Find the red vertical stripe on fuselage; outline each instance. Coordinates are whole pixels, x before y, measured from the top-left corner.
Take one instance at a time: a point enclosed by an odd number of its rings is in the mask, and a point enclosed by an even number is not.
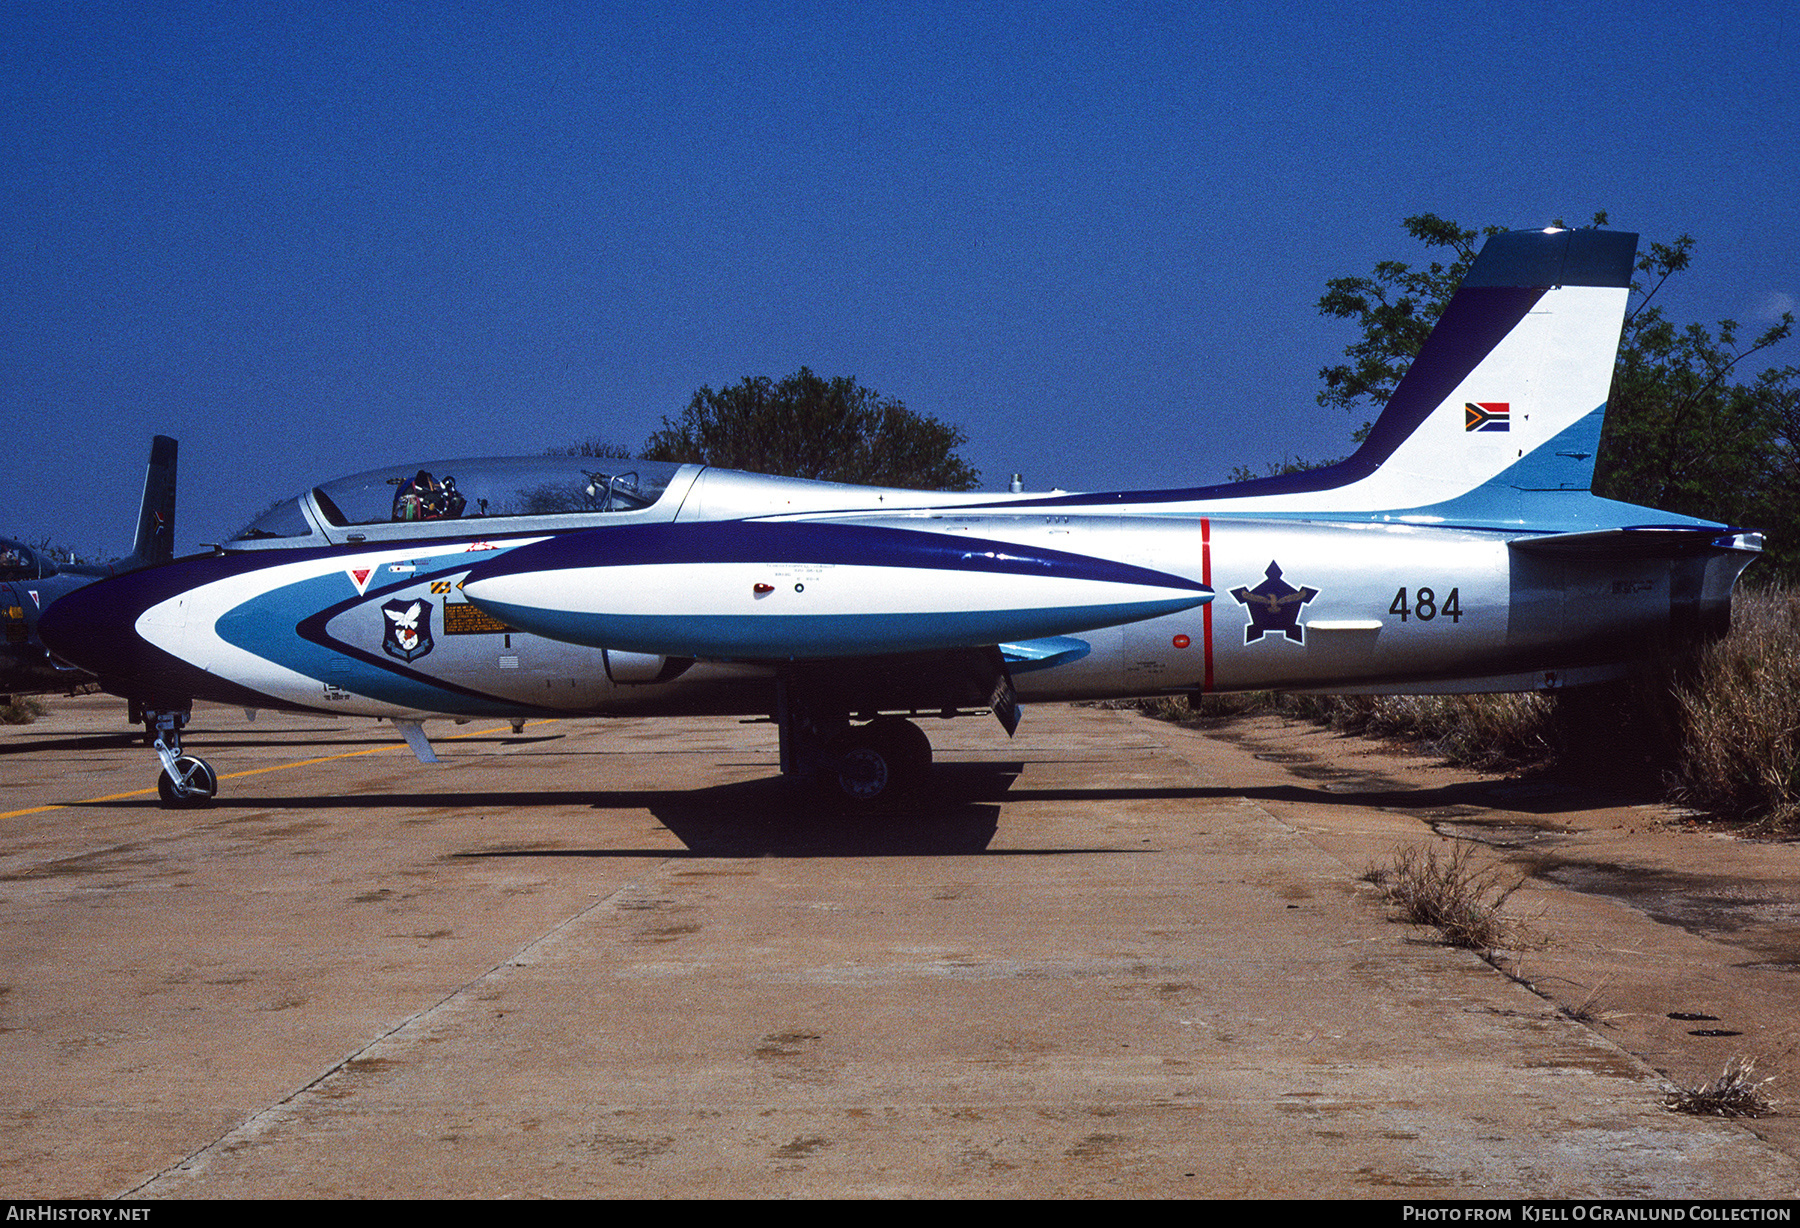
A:
[[[1213,638],[1213,603],[1209,600],[1202,608],[1204,669],[1203,692],[1211,692],[1214,683]],[[1212,585],[1210,547],[1210,520],[1204,516],[1201,520],[1202,534],[1202,581],[1210,591]]]

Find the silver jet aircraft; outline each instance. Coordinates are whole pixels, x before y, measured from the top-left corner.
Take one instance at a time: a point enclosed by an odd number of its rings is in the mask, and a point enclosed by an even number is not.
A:
[[[215,554],[96,584],[58,603],[40,624],[46,643],[143,707],[160,726],[161,794],[169,805],[205,804],[217,788],[211,768],[178,750],[179,725],[193,699],[390,718],[427,762],[426,718],[706,713],[770,717],[779,725],[782,772],[821,781],[850,805],[875,804],[919,783],[932,755],[917,718],[991,712],[1011,731],[1022,703],[1274,688],[1371,694],[1536,690],[1609,680],[1667,644],[1722,634],[1736,578],[1761,549],[1759,534],[1598,498],[1589,489],[1633,265],[1636,235],[1547,229],[1491,237],[1361,449],[1332,467],[1238,484],[1141,492],[989,495],[864,488],[654,462],[539,458],[397,466],[319,486],[268,512]]]

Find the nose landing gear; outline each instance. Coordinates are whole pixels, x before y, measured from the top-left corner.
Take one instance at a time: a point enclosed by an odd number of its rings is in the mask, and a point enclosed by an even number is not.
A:
[[[166,808],[198,808],[210,806],[217,792],[218,782],[216,773],[206,761],[180,752],[180,731],[189,719],[191,710],[154,710],[145,708],[143,718],[147,729],[154,730],[154,747],[163,766],[156,785],[161,803]]]
[[[217,791],[217,775],[207,762],[194,756],[172,756],[172,764],[164,769],[158,776],[158,792],[164,808],[199,808],[211,805]]]

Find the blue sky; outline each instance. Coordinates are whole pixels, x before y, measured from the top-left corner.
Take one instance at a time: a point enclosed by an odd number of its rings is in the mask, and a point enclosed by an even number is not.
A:
[[[1218,481],[1235,465],[1343,454],[1356,421],[1315,404],[1319,373],[1353,337],[1315,310],[1327,279],[1426,257],[1399,226],[1414,212],[1522,228],[1609,211],[1613,226],[1660,240],[1694,234],[1696,265],[1667,291],[1672,315],[1762,326],[1800,297],[1800,9],[1766,0],[1732,6],[1653,2],[1560,11],[1540,4],[712,4],[625,5],[300,3],[285,6],[7,3],[0,50],[2,396],[14,423],[14,462],[0,488],[0,532],[110,555],[126,550],[151,434],[181,440],[179,547],[219,540],[272,500],[332,476],[429,457],[526,453],[593,436],[636,446],[699,387],[807,367],[857,380],[966,430],[965,456],[996,489],[1018,470],[1031,488],[1098,489]],[[1799,341],[1772,360],[1800,364]]]

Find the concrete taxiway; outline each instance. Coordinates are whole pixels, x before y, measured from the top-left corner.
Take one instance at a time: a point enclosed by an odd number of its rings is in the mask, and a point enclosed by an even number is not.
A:
[[[387,725],[201,707],[187,740],[224,778],[216,808],[177,812],[156,806],[151,753],[127,738],[119,700],[56,699],[38,724],[0,730],[0,1165],[5,1196],[913,1196],[1788,1197],[1800,1188],[1800,1163],[1741,1124],[1665,1112],[1662,1078],[1627,1051],[1479,961],[1386,919],[1354,848],[1386,844],[1416,819],[1346,801],[1328,840],[1282,814],[1267,786],[1282,768],[1240,746],[1121,711],[1033,708],[1011,742],[991,721],[929,722],[939,761],[935,792],[910,814],[851,819],[806,811],[778,778],[771,728],[725,720],[543,722],[524,730],[430,724],[443,764],[421,767]]]

